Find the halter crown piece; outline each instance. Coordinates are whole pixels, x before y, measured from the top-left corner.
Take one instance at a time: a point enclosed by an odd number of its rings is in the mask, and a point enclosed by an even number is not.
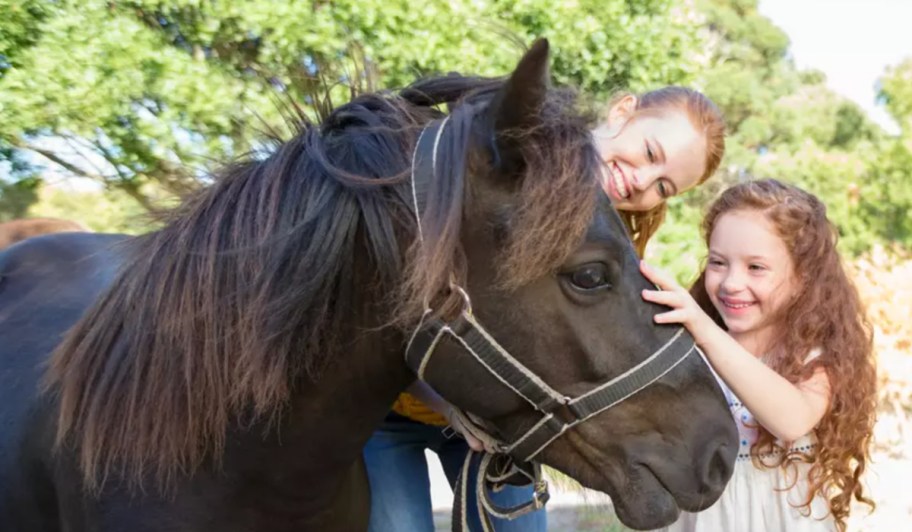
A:
[[[477,362],[506,387],[529,403],[541,416],[540,420],[513,442],[505,443],[490,435],[481,425],[481,421],[470,413],[453,409],[467,430],[496,450],[494,454],[469,452],[460,473],[454,505],[453,530],[468,530],[466,499],[471,465],[477,462],[476,494],[479,516],[484,532],[494,530],[489,516],[512,519],[543,507],[549,498],[547,483],[542,477],[540,464],[533,460],[542,450],[568,430],[633,395],[665,375],[698,349],[682,328],[666,343],[639,364],[578,397],[565,396],[551,387],[502,347],[474,317],[468,292],[452,280],[450,288],[462,296],[463,308],[455,320],[447,321],[433,317],[433,311],[426,302],[424,313],[407,346],[405,356],[408,365],[420,379],[433,386],[425,377],[425,371],[438,345],[446,338],[456,342]],[[420,224],[428,193],[437,176],[437,151],[450,116],[427,125],[419,136],[412,158],[411,178],[412,198],[420,242],[425,241]],[[511,508],[500,507],[490,499],[489,486],[496,491],[508,482],[515,483],[520,476],[533,484],[534,492],[531,501]]]

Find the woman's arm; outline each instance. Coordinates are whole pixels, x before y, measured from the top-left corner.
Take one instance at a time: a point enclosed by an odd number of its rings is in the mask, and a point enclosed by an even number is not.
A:
[[[764,364],[736,341],[704,312],[685,289],[679,285],[669,276],[642,263],[641,270],[646,277],[660,287],[663,291],[643,290],[643,296],[645,300],[672,307],[671,311],[657,315],[654,320],[658,323],[679,323],[685,326],[694,337],[717,373],[748,408],[760,424],[781,440],[793,441],[810,432],[820,421],[827,409],[830,393],[829,381],[824,369],[820,368],[808,379],[795,385]]]

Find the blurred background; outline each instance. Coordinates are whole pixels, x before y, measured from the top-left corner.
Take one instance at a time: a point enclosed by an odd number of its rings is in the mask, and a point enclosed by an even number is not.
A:
[[[497,76],[512,69],[521,52],[518,45],[544,35],[552,41],[554,81],[575,86],[594,102],[606,102],[616,90],[645,90],[673,83],[702,89],[722,108],[729,126],[728,150],[719,173],[706,187],[671,201],[670,219],[648,251],[648,257],[687,284],[694,279],[704,254],[698,228],[703,206],[726,185],[753,177],[774,177],[803,186],[823,198],[841,234],[840,247],[867,303],[875,329],[882,383],[874,469],[868,480],[880,506],[872,516],[854,515],[853,530],[887,530],[912,520],[912,497],[903,485],[912,474],[912,159],[912,2],[901,0],[453,0],[232,0],[80,0],[0,0],[0,222],[28,216],[71,219],[93,230],[138,233],[155,228],[147,214],[207,182],[209,170],[237,156],[263,149],[267,134],[287,132],[289,102],[295,102],[307,113],[346,101],[351,84],[401,87],[421,75],[454,70]],[[606,529],[604,518],[574,516],[566,529]],[[334,86],[329,99],[314,96],[327,84]]]

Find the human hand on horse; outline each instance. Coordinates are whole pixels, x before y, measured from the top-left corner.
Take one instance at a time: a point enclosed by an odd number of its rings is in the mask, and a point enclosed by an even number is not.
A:
[[[644,276],[659,288],[658,290],[643,290],[642,295],[644,300],[670,307],[672,310],[655,315],[654,319],[655,323],[677,323],[686,327],[693,337],[698,345],[705,347],[707,337],[715,332],[719,328],[694,299],[686,288],[682,287],[670,274],[649,265],[644,261],[640,261],[640,269]]]
[[[427,384],[419,380],[410,386],[408,391],[432,409],[445,417],[450,427],[457,433],[464,438],[471,449],[476,452],[485,451],[494,454],[496,450],[493,439],[485,434],[476,434],[476,430],[460,411],[438,394]]]

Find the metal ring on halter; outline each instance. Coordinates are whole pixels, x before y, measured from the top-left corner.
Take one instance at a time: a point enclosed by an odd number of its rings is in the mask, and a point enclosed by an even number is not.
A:
[[[462,298],[464,302],[464,307],[463,311],[470,316],[473,316],[473,312],[472,307],[471,300],[466,290],[461,287],[461,286],[451,279],[450,284],[450,289],[456,291]]]

